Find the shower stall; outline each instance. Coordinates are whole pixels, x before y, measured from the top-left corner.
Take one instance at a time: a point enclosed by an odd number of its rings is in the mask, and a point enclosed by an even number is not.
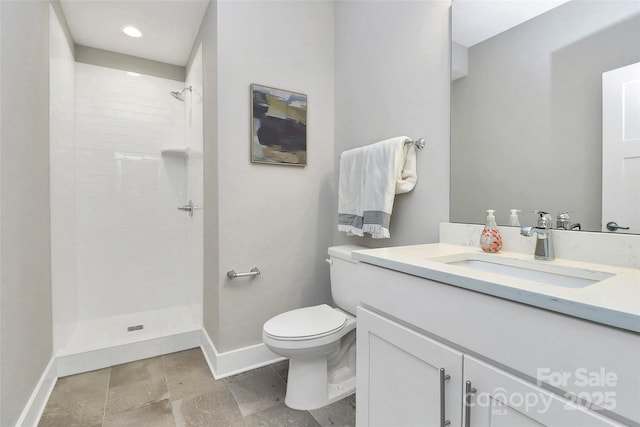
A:
[[[58,51],[51,50],[51,205],[54,344],[60,376],[192,347],[199,343],[202,324],[202,211],[198,207],[202,202],[202,64],[199,50],[183,82],[77,62],[58,44]],[[195,205],[191,214],[178,209],[189,200]]]

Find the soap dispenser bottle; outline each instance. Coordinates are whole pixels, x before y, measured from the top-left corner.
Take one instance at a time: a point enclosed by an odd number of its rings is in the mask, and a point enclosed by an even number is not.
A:
[[[494,217],[495,210],[490,209],[485,212],[487,212],[486,223],[481,235],[480,240],[480,245],[481,249],[485,252],[492,253],[496,253],[500,251],[502,247],[502,238],[495,221],[495,215]]]
[[[508,225],[511,226],[521,226],[520,221],[519,223],[518,213],[522,211],[521,210],[515,209],[511,209],[510,211],[511,213],[509,219]]]

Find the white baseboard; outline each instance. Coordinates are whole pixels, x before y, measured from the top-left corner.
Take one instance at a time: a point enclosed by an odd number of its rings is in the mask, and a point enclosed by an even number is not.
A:
[[[219,379],[271,364],[286,359],[273,353],[262,343],[226,352],[219,353],[205,330],[202,328],[201,347],[203,352],[215,379]]]
[[[16,424],[16,427],[35,427],[38,423],[57,380],[57,362],[54,355],[50,360],[27,403],[21,414]]]

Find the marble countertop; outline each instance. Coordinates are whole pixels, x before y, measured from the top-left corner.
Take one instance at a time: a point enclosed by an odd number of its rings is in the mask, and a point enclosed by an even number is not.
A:
[[[442,243],[382,248],[357,251],[351,255],[354,259],[373,265],[475,291],[596,322],[640,333],[640,270],[628,268],[560,259],[549,261],[534,260],[532,255],[513,252],[503,252],[489,255],[499,262],[534,262],[541,270],[559,268],[571,268],[604,273],[611,276],[582,288],[572,288],[548,284],[477,270],[463,266],[447,264],[447,259],[452,259],[463,254],[481,254],[487,256],[478,248]]]

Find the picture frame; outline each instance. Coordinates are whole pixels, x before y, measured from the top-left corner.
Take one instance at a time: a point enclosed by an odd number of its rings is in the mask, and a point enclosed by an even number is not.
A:
[[[251,134],[250,141],[251,151],[251,162],[256,163],[305,167],[307,163],[307,95],[300,93],[257,84],[250,84]]]

